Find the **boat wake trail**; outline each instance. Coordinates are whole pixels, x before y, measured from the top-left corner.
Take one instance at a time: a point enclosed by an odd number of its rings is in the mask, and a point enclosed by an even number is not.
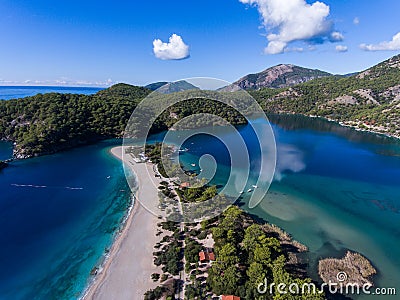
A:
[[[77,190],[83,190],[83,188],[81,187],[71,187],[67,186],[63,187],[51,186],[50,187],[45,185],[41,185],[27,184],[18,184],[14,183],[10,185],[12,186],[19,187],[39,188],[56,188],[60,189]]]
[[[21,187],[25,187],[40,188],[47,188],[47,186],[38,185],[28,184],[11,184],[12,186]]]

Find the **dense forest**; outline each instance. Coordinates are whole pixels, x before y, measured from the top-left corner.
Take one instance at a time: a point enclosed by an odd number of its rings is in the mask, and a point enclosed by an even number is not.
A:
[[[263,225],[255,223],[244,214],[239,208],[232,206],[224,212],[218,225],[211,229],[213,238],[215,242],[214,248],[216,255],[216,260],[212,265],[208,272],[207,283],[215,294],[219,295],[224,294],[233,295],[237,295],[244,299],[256,299],[260,297],[260,293],[257,290],[258,285],[266,279],[269,284],[275,284],[275,286],[282,284],[290,285],[295,284],[300,287],[311,282],[311,278],[294,276],[295,271],[288,272],[288,262],[287,251],[284,251],[281,243],[276,236],[270,233]],[[262,295],[264,299],[325,299],[323,294],[307,292],[293,295],[285,295],[278,293],[274,288],[274,293]]]

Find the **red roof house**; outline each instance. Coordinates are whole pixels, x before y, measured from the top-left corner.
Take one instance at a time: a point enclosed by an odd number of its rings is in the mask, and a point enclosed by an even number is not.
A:
[[[213,261],[215,261],[215,254],[212,252],[203,251],[199,252],[199,258],[200,262]]]
[[[190,183],[188,182],[184,182],[180,184],[180,188],[189,188],[190,187]]]
[[[215,261],[215,254],[213,252],[209,252],[211,253],[208,253],[208,259],[212,261]]]
[[[199,258],[200,262],[201,262],[206,260],[206,256],[204,251],[200,251],[202,252],[199,252]]]
[[[220,299],[225,300],[240,300],[240,297],[231,295],[222,295],[222,298]]]

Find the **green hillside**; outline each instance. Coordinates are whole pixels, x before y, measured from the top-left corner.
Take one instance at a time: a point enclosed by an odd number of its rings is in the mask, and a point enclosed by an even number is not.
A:
[[[345,125],[347,125],[400,137],[400,54],[367,70],[356,75],[348,77],[335,76],[320,78],[289,88],[276,90],[268,89],[263,89],[259,91],[251,91],[252,95],[259,101],[265,111],[276,113],[297,113],[306,115],[319,116],[338,121]]]
[[[54,152],[108,137],[121,137],[130,115],[137,103],[149,93],[147,89],[140,87],[135,87],[123,84],[119,84],[90,96],[84,95],[49,93],[25,98],[0,102],[0,138],[16,142],[15,155],[19,158]]]

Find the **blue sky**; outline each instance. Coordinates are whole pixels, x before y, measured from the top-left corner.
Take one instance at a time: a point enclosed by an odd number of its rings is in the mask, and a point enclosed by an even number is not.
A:
[[[280,63],[289,63],[336,73],[347,73],[362,70],[394,55],[400,53],[400,35],[390,42],[400,30],[400,0],[367,1],[363,0],[322,0],[316,5],[315,1],[293,0],[149,1],[100,1],[0,0],[0,29],[2,33],[0,52],[0,84],[85,85],[97,84],[102,85],[118,82],[124,82],[141,85],[156,81],[169,81],[198,76],[215,77],[232,82],[245,74],[257,72]],[[179,49],[166,44],[174,33],[177,37],[174,41]],[[335,31],[336,42],[329,41]],[[299,27],[307,24],[304,30],[296,31]],[[152,42],[159,39],[155,50]],[[275,3],[283,3],[276,10]],[[179,48],[181,44],[188,48]]]

